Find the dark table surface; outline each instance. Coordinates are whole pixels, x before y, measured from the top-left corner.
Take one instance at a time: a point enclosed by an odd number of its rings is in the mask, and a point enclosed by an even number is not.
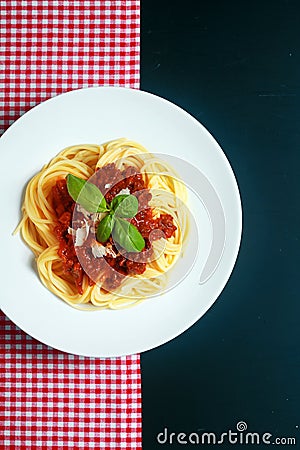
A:
[[[143,449],[148,450],[159,448],[194,448],[198,445],[177,443],[177,433],[191,433],[236,431],[237,421],[247,422],[248,432],[271,433],[270,443],[277,437],[295,437],[298,443],[291,448],[300,448],[300,377],[299,324],[300,310],[299,287],[299,258],[300,102],[300,2],[289,0],[260,1],[142,0],[141,88],[169,99],[194,115],[213,135],[221,145],[235,172],[242,197],[244,221],[242,243],[238,259],[230,280],[214,306],[191,328],[173,341],[142,355],[143,403]],[[165,429],[176,434],[172,444],[158,444],[157,435]],[[224,439],[221,449],[246,448],[242,443],[234,445]],[[211,448],[208,444],[197,447]]]

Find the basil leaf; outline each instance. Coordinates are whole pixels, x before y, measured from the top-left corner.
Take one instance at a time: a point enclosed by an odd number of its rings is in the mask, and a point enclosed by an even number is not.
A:
[[[67,174],[67,188],[70,195],[74,201],[78,203],[82,206],[88,211],[93,213],[98,212],[104,212],[108,210],[107,208],[106,201],[103,195],[99,189],[95,185],[84,180],[71,174]]]
[[[138,230],[134,225],[119,217],[115,217],[115,226],[114,224],[112,235],[115,241],[128,252],[140,252],[145,246],[145,242],[142,236]]]
[[[138,210],[138,202],[137,198],[133,195],[120,194],[122,195],[117,195],[112,201],[110,205],[110,208],[114,211],[116,216],[126,218],[131,218],[135,216]]]
[[[97,238],[98,241],[102,243],[106,242],[109,238],[113,228],[114,223],[114,219],[113,215],[109,214],[102,219],[98,225],[96,234]]]

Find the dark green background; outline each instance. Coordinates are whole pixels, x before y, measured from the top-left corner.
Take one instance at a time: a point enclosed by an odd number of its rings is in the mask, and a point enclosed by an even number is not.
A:
[[[190,112],[210,131],[220,144],[232,165],[237,177],[243,203],[244,225],[241,249],[233,274],[218,300],[205,316],[186,332],[170,343],[142,355],[143,405],[143,450],[162,448],[199,448],[204,446],[182,445],[158,445],[156,435],[166,426],[171,431],[179,432],[204,431],[225,432],[230,428],[234,431],[237,421],[247,421],[249,432],[271,432],[275,436],[297,436],[300,449],[300,382],[299,321],[300,313],[299,290],[299,202],[300,154],[299,143],[300,111],[300,1],[183,1],[142,0],[141,53],[141,88],[167,98]],[[222,444],[219,448],[257,448],[253,446]]]

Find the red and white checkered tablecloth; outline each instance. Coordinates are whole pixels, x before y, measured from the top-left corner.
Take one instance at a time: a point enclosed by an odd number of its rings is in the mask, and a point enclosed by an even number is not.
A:
[[[1,61],[2,71],[1,90],[4,94],[1,103],[1,113],[4,111],[0,126],[3,130],[23,113],[41,101],[68,90],[89,86],[110,85],[139,88],[139,17],[140,9],[139,0],[26,0],[0,0],[1,10]]]
[[[60,352],[38,342],[17,328],[4,314],[0,313],[0,449],[48,449],[68,448],[141,449],[141,384],[139,355],[108,359],[98,359],[75,356]],[[22,114],[41,101],[68,90],[89,86],[110,85],[139,88],[139,20],[140,6],[137,0],[114,1],[110,0],[48,0],[5,0],[0,2],[1,8],[0,47],[1,69],[0,129],[1,133]]]

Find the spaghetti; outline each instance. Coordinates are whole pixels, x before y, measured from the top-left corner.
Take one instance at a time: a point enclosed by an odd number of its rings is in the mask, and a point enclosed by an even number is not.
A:
[[[23,238],[35,255],[38,272],[42,283],[57,296],[72,306],[81,309],[118,309],[134,305],[146,298],[162,292],[166,285],[168,271],[175,263],[180,255],[188,230],[188,217],[185,205],[187,198],[186,188],[175,172],[168,164],[152,155],[141,145],[136,142],[125,139],[117,139],[101,145],[73,145],[63,150],[46,165],[28,183],[22,208],[23,217],[16,231],[20,230]],[[165,239],[157,239],[152,242],[152,252],[143,272],[124,277],[115,289],[107,290],[101,281],[94,283],[88,275],[84,273],[79,293],[73,278],[65,269],[59,251],[60,247],[55,226],[57,222],[57,212],[53,203],[53,190],[58,180],[64,180],[68,174],[87,180],[110,165],[121,171],[131,166],[141,174],[144,185],[151,194],[149,203],[154,221],[169,216],[174,223],[171,236]],[[132,223],[139,223],[133,218]],[[108,182],[107,187],[112,188]]]

